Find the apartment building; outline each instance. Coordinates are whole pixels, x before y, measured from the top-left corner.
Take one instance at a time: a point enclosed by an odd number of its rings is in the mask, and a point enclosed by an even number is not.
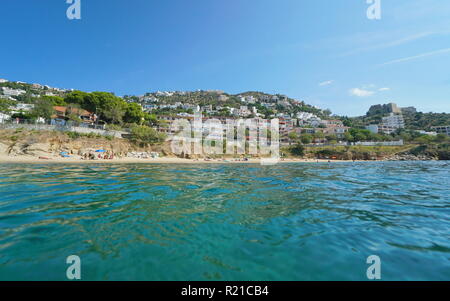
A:
[[[9,96],[18,96],[26,93],[26,91],[19,89],[11,89],[7,87],[2,87],[3,93],[4,95]]]
[[[401,114],[398,114],[390,113],[390,115],[382,118],[382,124],[388,127],[397,128],[397,129],[406,127],[405,126],[405,125],[403,117]]]
[[[432,129],[436,131],[439,134],[445,134],[449,136],[450,136],[450,126],[438,126],[436,127],[432,127]]]

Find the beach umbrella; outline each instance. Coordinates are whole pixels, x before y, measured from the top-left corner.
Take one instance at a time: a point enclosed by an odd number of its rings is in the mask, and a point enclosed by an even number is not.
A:
[[[97,153],[103,153],[107,151],[104,150],[96,150]]]

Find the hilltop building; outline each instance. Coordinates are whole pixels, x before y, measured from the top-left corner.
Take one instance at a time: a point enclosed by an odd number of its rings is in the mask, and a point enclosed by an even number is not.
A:
[[[390,104],[379,105],[381,104],[371,106],[369,110],[366,115],[368,116],[379,115],[392,114],[390,113],[397,114],[406,114],[410,113],[414,114],[417,113],[417,109],[414,107],[409,107],[401,108],[396,105],[398,104],[392,103],[388,103]]]
[[[417,113],[417,109],[416,108],[411,106],[412,107],[408,107],[402,108],[401,109],[402,114],[413,114]]]

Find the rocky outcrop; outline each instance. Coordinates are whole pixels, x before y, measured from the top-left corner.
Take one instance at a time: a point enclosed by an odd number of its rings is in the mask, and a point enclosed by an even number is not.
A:
[[[399,153],[386,159],[388,160],[403,161],[415,161],[422,160],[426,161],[433,160],[450,160],[450,154],[449,145],[444,143],[445,144],[437,144],[423,145],[417,146],[411,149],[406,152]]]
[[[403,154],[402,154],[397,154],[385,159],[388,161],[427,161],[438,160],[438,158],[430,156],[424,155]]]
[[[84,137],[72,138],[65,133],[60,132],[38,131],[34,131],[0,130],[0,155],[7,156],[33,156],[33,157],[58,155],[62,152],[66,152],[73,155],[80,155],[101,149],[123,156],[130,152],[136,151],[141,152],[157,152],[164,156],[168,156],[172,155],[170,145],[166,144],[157,145],[146,147],[138,147],[127,139],[98,137]]]

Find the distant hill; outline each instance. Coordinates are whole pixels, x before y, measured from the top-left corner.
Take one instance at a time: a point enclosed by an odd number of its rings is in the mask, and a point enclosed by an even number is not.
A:
[[[218,90],[199,91],[175,92],[150,92],[143,95],[125,95],[122,99],[129,103],[138,103],[142,105],[150,103],[173,105],[177,103],[196,105],[200,106],[227,107],[238,109],[242,106],[255,107],[263,116],[271,116],[275,113],[294,115],[299,112],[305,112],[312,113],[321,118],[327,118],[331,113],[330,111],[321,109],[281,94],[272,94],[256,91],[249,91],[237,94],[231,94]],[[61,98],[58,102],[64,103],[65,98],[74,90],[60,89],[38,84],[32,84],[21,82],[0,82],[0,98],[13,99],[21,103],[34,103],[46,97]],[[21,95],[8,95],[3,93],[3,87],[19,91]]]
[[[157,99],[158,103],[173,104],[180,103],[204,106],[212,105],[214,107],[219,106],[223,107],[227,106],[231,108],[238,108],[244,105],[251,107],[255,107],[260,111],[274,111],[281,113],[294,114],[298,112],[307,112],[315,114],[320,117],[326,117],[329,113],[313,106],[281,94],[271,94],[255,91],[249,91],[237,94],[231,94],[221,91],[205,91],[201,90],[190,92],[170,92],[169,95],[164,95],[160,92],[147,93],[144,97],[130,96],[124,96],[125,100],[130,101],[143,103],[155,101]],[[266,106],[263,104],[271,104],[271,107]],[[242,101],[243,96],[248,100]]]

